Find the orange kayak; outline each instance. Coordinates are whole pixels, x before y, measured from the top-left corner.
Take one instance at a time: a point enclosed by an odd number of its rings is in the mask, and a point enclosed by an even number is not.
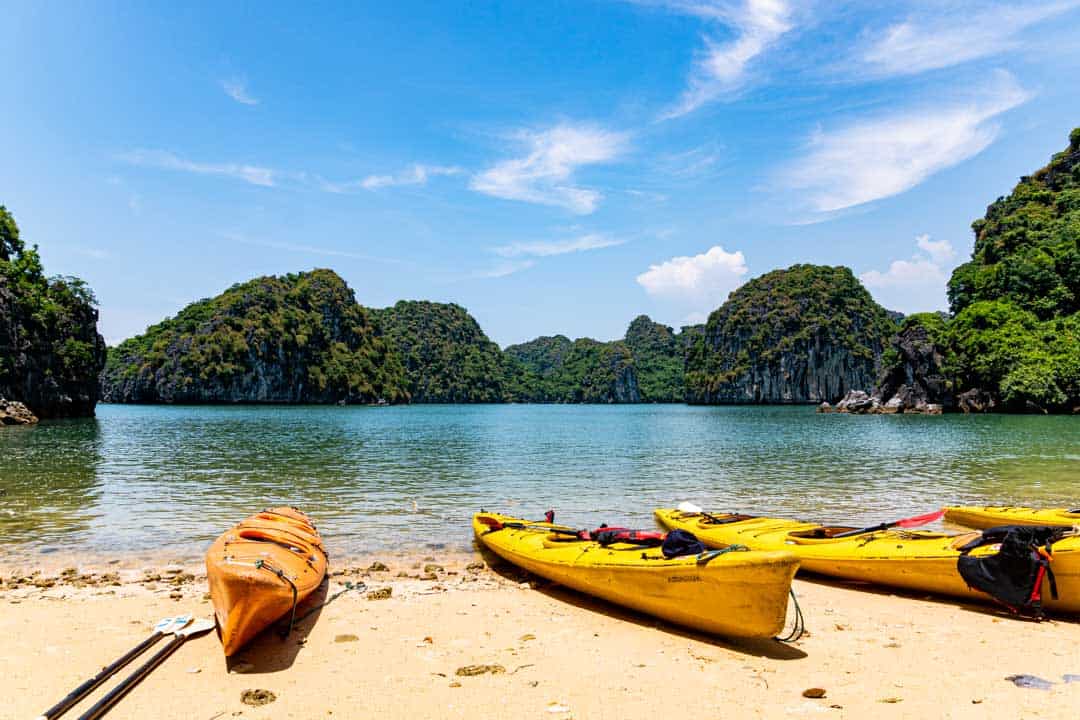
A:
[[[296,606],[320,585],[327,572],[327,556],[319,534],[306,515],[295,508],[281,507],[264,510],[249,517],[217,538],[206,552],[206,563],[210,593],[225,655],[230,656],[278,619],[292,616]]]

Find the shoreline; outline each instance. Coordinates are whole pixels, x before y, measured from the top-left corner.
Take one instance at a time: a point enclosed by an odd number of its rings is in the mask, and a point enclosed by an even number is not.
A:
[[[560,588],[477,552],[454,554],[376,554],[333,566],[323,607],[303,620],[286,641],[268,632],[227,663],[214,635],[191,641],[120,704],[116,717],[196,718],[441,717],[509,716],[530,718],[655,717],[655,707],[716,708],[736,701],[742,715],[765,718],[782,716],[983,718],[989,710],[1006,717],[1071,717],[1080,697],[1080,682],[1065,683],[1063,675],[1080,674],[1080,618],[1034,623],[1006,616],[996,608],[800,577],[794,584],[809,630],[798,642],[732,641],[691,632]],[[185,612],[211,616],[202,564],[119,567],[83,565],[61,577],[38,571],[35,582],[11,584],[9,572],[0,570],[0,631],[9,646],[0,661],[10,717],[33,717],[107,662],[143,638],[157,618]],[[245,689],[269,689],[277,698],[269,706],[249,707],[239,699]],[[1028,674],[1054,683],[1046,690],[1017,687],[1005,677]],[[809,687],[825,689],[822,699],[802,696]],[[368,592],[387,588],[388,599],[368,599]],[[480,665],[496,666],[493,673],[464,669]],[[366,590],[348,589],[345,583],[365,582]],[[374,561],[385,563],[387,571],[370,570]]]

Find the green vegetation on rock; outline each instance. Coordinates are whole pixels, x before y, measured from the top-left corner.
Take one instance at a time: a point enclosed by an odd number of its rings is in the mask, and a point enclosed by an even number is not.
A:
[[[503,402],[510,399],[512,381],[508,376],[511,372],[498,346],[488,338],[471,315],[459,305],[420,301],[400,301],[392,307],[374,311],[404,366],[407,386],[413,402],[438,403],[474,403]]]
[[[1080,127],[1072,131],[1068,149],[1054,155],[1047,166],[1020,180],[1010,195],[998,199],[988,207],[985,217],[974,222],[975,242],[971,260],[955,269],[949,283],[949,298],[954,317],[948,324],[944,339],[949,356],[949,366],[960,389],[978,389],[997,394],[1008,409],[1025,409],[1032,405],[1051,410],[1066,410],[1080,404],[1080,164]]]
[[[587,338],[571,341],[563,335],[551,337],[542,337],[522,344],[509,346],[504,350],[511,359],[525,369],[517,388],[515,400],[526,402],[594,403],[633,403],[641,400],[634,368],[634,359],[629,348],[622,341],[602,342]]]
[[[356,303],[352,290],[332,270],[318,269],[310,272],[259,278],[233,286],[217,297],[192,303],[176,315],[111,349],[102,381],[103,399],[114,402],[297,402],[394,403],[408,400],[401,363],[368,311]]]
[[[91,290],[82,280],[72,277],[46,277],[36,246],[27,247],[11,214],[0,204],[0,397],[25,403],[37,416],[46,418],[93,415],[98,396],[97,377],[105,361],[105,345],[96,328],[97,319],[96,300]]]
[[[836,401],[849,390],[870,387],[886,340],[895,328],[887,313],[873,299],[848,268],[802,264],[768,273],[740,286],[721,307],[710,315],[703,334],[690,343],[686,369],[687,400],[697,403],[788,403]]]
[[[669,327],[653,321],[647,316],[641,315],[633,320],[627,330],[624,341],[633,355],[642,402],[683,402],[685,398],[684,367],[685,363],[687,330],[680,334],[676,333]]]

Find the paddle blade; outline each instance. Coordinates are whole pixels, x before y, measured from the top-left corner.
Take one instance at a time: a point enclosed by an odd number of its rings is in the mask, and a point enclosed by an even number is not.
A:
[[[900,520],[893,523],[894,527],[908,528],[921,526],[942,518],[945,512],[943,508],[939,510],[931,513]]]
[[[153,630],[156,633],[165,634],[172,631],[169,629],[178,618],[173,617],[167,617],[160,620],[154,625]]]
[[[191,623],[193,616],[189,614],[186,614],[173,618],[171,623],[162,631],[162,634],[172,634],[176,633]]]
[[[201,634],[211,631],[215,626],[215,622],[209,619],[201,618],[193,621],[190,625],[176,632],[177,637],[187,637]]]
[[[480,523],[485,525],[491,529],[494,530],[502,529],[503,524],[499,521],[496,518],[484,515],[480,515],[476,517]]]
[[[689,514],[700,514],[704,512],[704,509],[688,501],[685,501],[678,504],[677,509],[681,512]]]

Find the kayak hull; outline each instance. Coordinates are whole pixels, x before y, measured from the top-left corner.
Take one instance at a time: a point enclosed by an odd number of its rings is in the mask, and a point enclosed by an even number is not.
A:
[[[784,628],[791,582],[799,563],[790,552],[728,552],[699,565],[697,555],[665,560],[659,549],[619,543],[604,547],[594,542],[576,540],[539,530],[505,528],[493,531],[478,519],[481,515],[502,522],[527,522],[490,512],[476,515],[472,523],[478,542],[507,561],[537,575],[577,591],[693,629],[730,637],[768,638],[778,635]],[[556,527],[543,523],[528,523],[533,527]]]
[[[945,508],[945,519],[950,522],[967,527],[984,529],[1004,525],[1059,526],[1069,526],[1080,525],[1080,511],[1065,508],[1049,509],[1036,509],[1028,507],[1000,506],[954,506]]]
[[[280,619],[287,619],[293,609],[319,586],[326,574],[327,558],[319,534],[306,515],[293,508],[282,507],[269,509],[249,517],[218,537],[206,552],[206,563],[210,594],[225,656],[233,655],[261,632]]]
[[[737,542],[758,550],[786,550],[797,556],[802,570],[844,579],[986,602],[992,599],[984,593],[969,588],[957,570],[958,548],[979,535],[974,533],[954,535],[922,531],[890,530],[868,533],[848,538],[823,538],[803,537],[830,529],[817,524],[772,518],[753,518],[717,524],[699,513],[686,513],[673,509],[656,509],[655,516],[660,524],[670,529],[682,529],[693,533],[708,547]],[[1054,544],[1052,566],[1058,589],[1058,599],[1052,599],[1048,580],[1042,586],[1043,607],[1049,610],[1062,613],[1080,613],[1080,536],[1070,536]],[[974,556],[993,554],[994,548],[985,546],[972,552]],[[723,521],[725,515],[711,515]]]

